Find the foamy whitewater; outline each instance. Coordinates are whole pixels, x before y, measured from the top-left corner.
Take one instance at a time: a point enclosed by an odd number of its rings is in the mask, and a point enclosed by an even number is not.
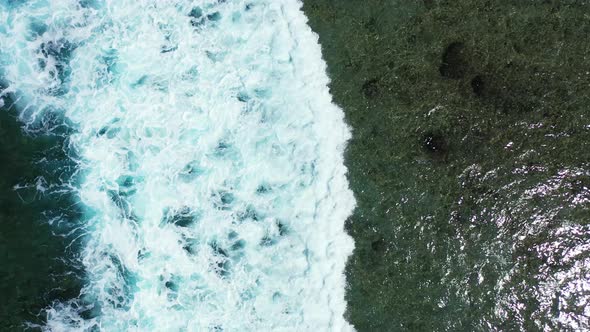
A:
[[[26,1],[0,0],[0,65],[7,88],[1,94],[14,93],[21,120],[30,131],[52,131],[57,118],[74,128],[68,149],[77,157],[80,176],[70,182],[86,211],[81,259],[86,275],[86,285],[78,298],[47,307],[48,321],[43,329],[50,331],[338,331],[352,329],[344,319],[345,263],[354,246],[352,240],[342,229],[354,206],[354,199],[346,180],[342,154],[349,135],[342,111],[332,103],[327,86],[328,80],[317,37],[307,25],[299,0],[195,0],[36,0]]]

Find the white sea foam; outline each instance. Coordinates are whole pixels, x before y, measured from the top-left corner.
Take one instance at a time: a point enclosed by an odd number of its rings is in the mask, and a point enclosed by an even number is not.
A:
[[[14,6],[0,1],[0,34],[1,62],[10,91],[18,92],[22,120],[32,127],[51,112],[64,114],[77,130],[71,138],[72,149],[78,152],[83,179],[75,184],[81,201],[88,209],[87,238],[81,259],[87,272],[87,284],[79,298],[49,307],[46,330],[161,331],[339,331],[352,329],[344,319],[344,266],[354,244],[342,227],[355,204],[344,174],[343,150],[350,133],[343,120],[343,112],[333,104],[327,88],[328,80],[317,37],[308,27],[299,0],[162,1],[111,0],[103,1],[37,0]]]

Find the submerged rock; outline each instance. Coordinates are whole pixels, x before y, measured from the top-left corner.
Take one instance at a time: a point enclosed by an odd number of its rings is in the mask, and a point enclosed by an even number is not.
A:
[[[446,47],[442,56],[442,63],[439,68],[440,74],[444,77],[452,79],[460,79],[464,77],[468,70],[469,66],[466,57],[465,45],[461,42],[453,42]]]

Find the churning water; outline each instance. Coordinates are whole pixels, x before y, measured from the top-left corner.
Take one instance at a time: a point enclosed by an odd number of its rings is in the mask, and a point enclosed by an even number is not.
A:
[[[327,86],[328,78],[316,35],[308,27],[299,1],[291,0],[75,0],[0,0],[0,64],[5,94],[14,94],[20,119],[28,132],[59,132],[65,126],[70,127],[68,154],[75,156],[79,171],[69,184],[85,210],[79,259],[85,270],[85,285],[79,297],[49,306],[44,330],[163,331],[263,331],[350,330],[344,318],[344,265],[353,247],[352,239],[344,232],[343,223],[355,205],[346,180],[342,154],[349,135],[341,110],[332,103]],[[38,191],[48,190],[41,182]]]

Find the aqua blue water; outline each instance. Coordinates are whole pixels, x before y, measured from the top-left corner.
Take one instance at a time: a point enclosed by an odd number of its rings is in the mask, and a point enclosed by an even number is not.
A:
[[[311,32],[297,0],[212,1],[54,0],[0,1],[0,6],[0,66],[6,87],[1,94],[14,94],[20,121],[28,132],[55,132],[69,135],[68,146],[63,147],[78,165],[65,190],[73,192],[83,210],[80,263],[83,267],[85,284],[79,296],[46,307],[47,321],[41,328],[48,331],[306,331],[351,329],[344,319],[344,264],[354,245],[342,228],[355,203],[344,174],[343,151],[349,135],[341,110],[333,104],[327,87],[328,81],[316,35]]]

